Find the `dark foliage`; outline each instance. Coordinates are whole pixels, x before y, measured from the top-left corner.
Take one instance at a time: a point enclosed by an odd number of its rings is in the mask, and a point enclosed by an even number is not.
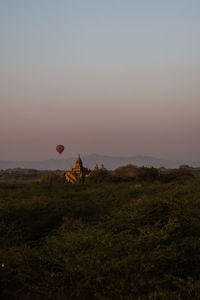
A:
[[[115,179],[111,172],[107,170],[94,170],[96,171],[92,171],[90,175],[86,178],[86,183],[103,183],[107,182],[107,183],[115,181]]]
[[[124,182],[112,182],[118,177],[123,178],[123,169],[119,170],[114,174],[108,171],[94,172],[85,185],[72,185],[64,184],[59,180],[51,180],[43,178],[42,182],[22,183],[0,183],[0,299],[5,300],[104,300],[161,299],[166,300],[170,299],[193,300],[199,299],[200,291],[200,278],[199,273],[200,261],[200,181],[197,175],[189,176],[185,172],[173,171],[161,174],[157,170],[150,168],[136,168],[126,167],[130,172]],[[164,184],[159,180],[165,176],[169,176]]]
[[[195,177],[192,171],[187,169],[182,168],[178,169],[170,170],[163,172],[161,179],[163,182],[169,182],[178,183],[182,183],[180,182],[186,183],[186,182],[194,180]]]
[[[125,181],[146,182],[151,183],[155,182],[168,183],[172,182],[176,184],[177,183],[185,183],[190,182],[195,178],[194,173],[195,173],[190,170],[181,168],[180,169],[176,169],[161,171],[155,168],[139,167],[131,165],[127,165],[119,168],[114,171],[113,173],[118,180],[121,181]],[[198,171],[195,172],[197,173]]]

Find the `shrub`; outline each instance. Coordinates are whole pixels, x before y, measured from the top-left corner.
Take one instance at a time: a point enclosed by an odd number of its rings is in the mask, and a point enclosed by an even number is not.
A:
[[[107,170],[94,170],[96,171],[92,171],[90,175],[86,178],[86,183],[103,183],[110,182],[114,181],[114,180],[113,176],[111,172]]]
[[[142,167],[138,167],[133,165],[129,165],[118,168],[114,172],[115,176],[116,176],[122,180],[120,181],[153,181],[159,179],[160,175],[157,169],[153,168]]]
[[[114,175],[122,181],[130,181],[135,180],[137,175],[138,169],[138,167],[130,164],[129,165],[120,167],[118,168],[114,171]]]
[[[52,186],[55,183],[60,183],[64,182],[64,175],[58,175],[53,172],[54,171],[50,171],[46,173],[41,177],[41,182],[47,184],[48,186]]]
[[[189,182],[194,179],[194,175],[193,174],[190,170],[182,168],[178,169],[174,169],[166,171],[161,174],[161,181],[166,182],[180,183],[184,183]]]

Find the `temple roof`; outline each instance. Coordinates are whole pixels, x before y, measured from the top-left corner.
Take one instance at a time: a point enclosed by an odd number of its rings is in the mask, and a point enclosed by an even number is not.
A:
[[[83,164],[81,158],[80,159],[80,155],[79,153],[77,160],[76,159],[76,164],[75,168],[83,168]]]

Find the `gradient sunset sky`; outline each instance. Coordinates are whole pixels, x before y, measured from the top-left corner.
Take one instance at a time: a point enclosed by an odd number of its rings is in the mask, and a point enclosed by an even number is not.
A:
[[[0,159],[25,160],[36,160],[59,157],[54,148],[58,144],[63,144],[67,148],[62,157],[76,156],[79,152],[83,155],[93,153],[113,155],[148,155],[171,159],[200,159],[200,0],[31,0],[0,0]]]

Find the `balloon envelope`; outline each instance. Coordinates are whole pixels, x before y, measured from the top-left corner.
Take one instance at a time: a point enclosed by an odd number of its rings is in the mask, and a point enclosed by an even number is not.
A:
[[[64,150],[64,146],[62,145],[57,145],[56,148],[57,151],[60,155]]]

